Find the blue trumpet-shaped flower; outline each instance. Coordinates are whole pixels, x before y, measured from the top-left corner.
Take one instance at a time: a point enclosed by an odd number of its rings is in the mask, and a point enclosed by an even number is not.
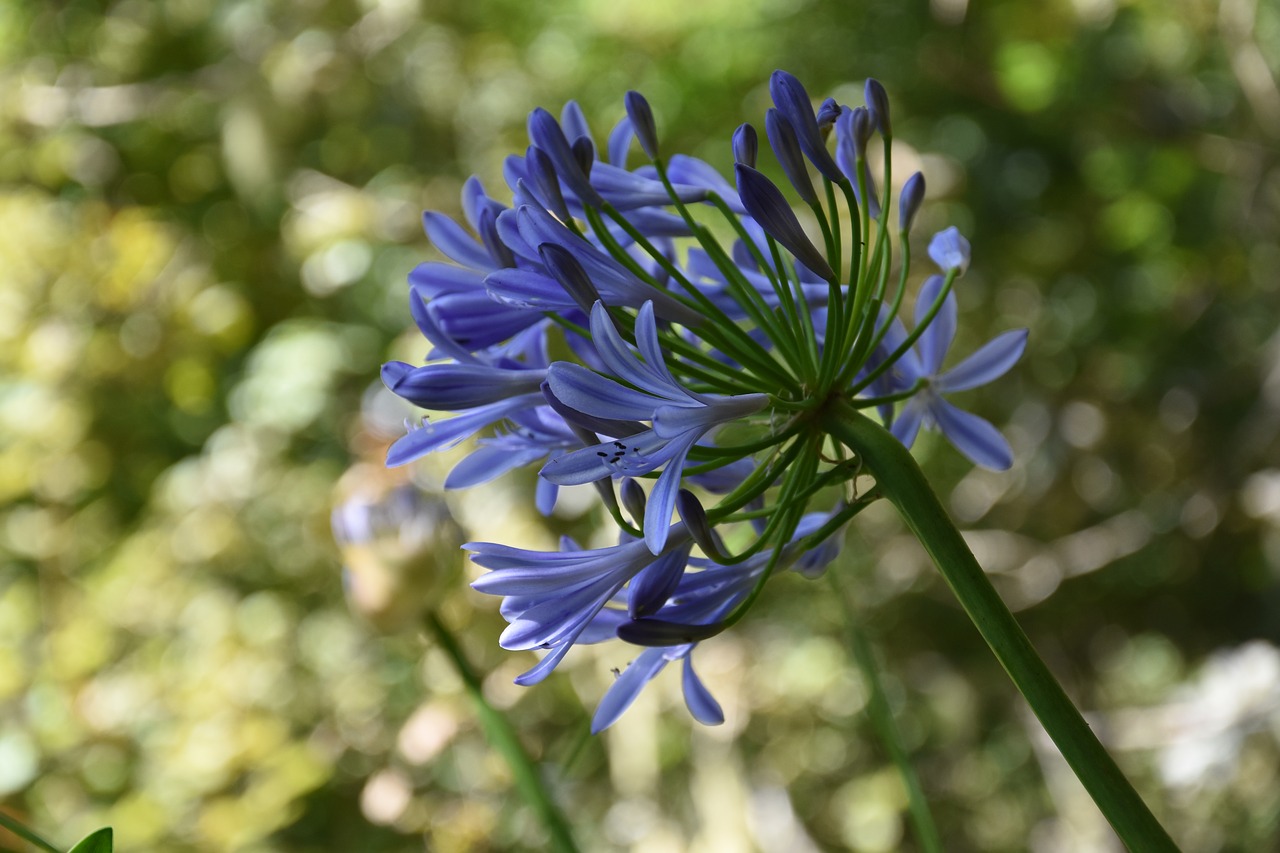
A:
[[[548,370],[548,386],[556,398],[570,409],[591,417],[651,422],[651,428],[635,434],[606,441],[553,459],[540,472],[544,478],[561,485],[584,484],[609,477],[639,476],[666,466],[649,496],[644,523],[645,540],[655,554],[663,548],[687,456],[695,444],[714,426],[753,414],[766,406],[769,398],[763,394],[728,396],[697,394],[686,389],[668,370],[657,333],[652,304],[646,302],[636,317],[635,331],[638,353],[624,342],[602,304],[597,302],[592,311],[591,332],[602,362],[622,383],[572,363],[557,363]]]
[[[943,371],[942,366],[956,331],[957,311],[955,293],[948,293],[936,317],[919,338],[916,351],[909,352],[898,362],[893,375],[894,383],[903,390],[919,385],[919,389],[906,403],[891,427],[891,431],[907,446],[912,446],[921,426],[936,428],[965,456],[982,467],[1003,471],[1011,466],[1013,458],[1009,444],[995,427],[981,417],[959,409],[945,399],[944,395],[985,385],[1004,375],[1019,359],[1024,351],[1028,333],[1026,329],[1008,331],[997,336],[951,369]],[[916,305],[916,323],[921,322],[941,293],[946,279],[934,275],[922,287]],[[905,337],[900,327],[885,338],[888,346]]]

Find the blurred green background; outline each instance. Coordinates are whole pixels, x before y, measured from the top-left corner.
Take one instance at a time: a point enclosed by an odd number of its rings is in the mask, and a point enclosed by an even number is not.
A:
[[[539,3],[511,0],[32,0],[0,4],[0,807],[66,844],[106,823],[127,851],[439,851],[539,849],[542,837],[477,728],[458,681],[413,625],[418,603],[437,605],[483,668],[492,701],[509,710],[590,851],[913,850],[901,786],[861,712],[866,695],[846,648],[831,587],[785,578],[747,620],[700,650],[700,670],[727,710],[727,725],[705,730],[689,719],[669,673],[604,737],[586,735],[589,716],[626,649],[584,649],[534,690],[510,684],[534,658],[499,650],[497,603],[467,589],[447,525],[414,524],[341,552],[330,533],[330,510],[402,496],[409,472],[382,472],[379,459],[409,413],[377,388],[380,362],[426,354],[407,312],[406,272],[433,253],[419,231],[422,208],[457,213],[461,181],[476,172],[500,198],[502,156],[523,149],[526,112],[578,98],[600,138],[622,114],[622,92],[636,87],[653,103],[664,145],[729,166],[729,132],[744,119],[761,126],[771,69],[792,70],[814,94],[857,104],[867,75],[883,80],[892,98],[900,178],[921,167],[931,186],[919,233],[956,223],[973,241],[974,263],[961,288],[961,353],[1004,328],[1030,326],[1030,351],[1012,375],[964,401],[1004,427],[1019,460],[1011,473],[976,472],[944,444],[924,440],[918,454],[1029,634],[1177,840],[1189,851],[1280,850],[1280,223],[1280,5],[1252,0],[1108,0],[869,2],[826,0],[586,0]],[[940,580],[888,510],[862,516],[835,572],[887,665],[890,692],[950,851],[1113,850],[1099,819]],[[534,516],[528,477],[444,499],[467,536],[550,546],[561,531],[587,538],[605,520],[582,490],[548,526]],[[433,511],[446,460],[412,472]]]

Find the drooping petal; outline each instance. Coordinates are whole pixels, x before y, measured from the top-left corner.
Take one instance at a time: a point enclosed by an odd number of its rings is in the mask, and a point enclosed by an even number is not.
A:
[[[957,304],[954,293],[949,293],[934,319],[918,340],[921,365],[926,376],[937,376],[941,371],[942,364],[954,338],[957,324]],[[943,276],[930,276],[922,286],[916,302],[915,320],[918,327],[941,294],[945,281]]]
[[[643,689],[667,664],[663,649],[654,648],[643,651],[609,687],[597,708],[591,723],[591,733],[596,734],[612,725],[632,705]]]
[[[491,481],[511,470],[531,464],[547,454],[542,449],[534,447],[515,449],[499,444],[493,444],[478,448],[453,467],[446,478],[444,488],[448,490],[465,488]]]
[[[1027,342],[1028,330],[1020,329],[1005,332],[995,337],[943,375],[938,378],[937,387],[942,392],[962,391],[988,384],[1003,375],[1021,358]]]
[[[505,417],[518,409],[540,404],[544,401],[541,393],[530,395],[521,395],[512,399],[470,410],[464,414],[441,421],[432,422],[410,432],[395,442],[388,451],[387,462],[388,467],[394,467],[408,463],[428,453],[454,445],[483,428]]]
[[[650,551],[655,554],[660,553],[665,545],[683,474],[683,468],[689,451],[700,435],[696,432],[690,432],[671,441],[666,450],[674,452],[666,462],[666,466],[651,490],[647,502],[644,527],[645,541]]]
[[[913,445],[918,433],[928,406],[918,397],[909,400],[892,423],[891,432],[903,445],[909,448]]]
[[[640,618],[657,612],[669,599],[684,573],[689,555],[689,548],[685,546],[671,551],[661,556],[643,569],[631,580],[628,592],[628,611],[631,618]]]
[[[473,269],[485,271],[494,269],[496,265],[482,244],[448,216],[434,211],[426,211],[423,215],[424,229],[428,238],[434,246],[449,258],[462,265]]]
[[[687,708],[696,720],[706,725],[718,725],[724,723],[724,716],[722,708],[694,671],[691,652],[685,653],[682,676],[682,688]]]
[[[936,398],[930,412],[944,436],[963,454],[977,465],[994,470],[1005,470],[1012,466],[1013,459],[1012,450],[1008,442],[994,426],[981,417],[959,409],[941,398]]]

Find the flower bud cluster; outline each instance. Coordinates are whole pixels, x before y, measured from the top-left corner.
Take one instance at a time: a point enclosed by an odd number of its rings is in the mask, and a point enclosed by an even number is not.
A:
[[[977,465],[1008,468],[1013,454],[995,426],[950,404],[945,395],[986,384],[1006,372],[1022,354],[1026,332],[1004,333],[949,370],[942,367],[956,327],[955,281],[969,265],[969,244],[952,228],[934,238],[927,253],[940,269],[920,286],[910,331],[899,317],[910,279],[910,231],[925,196],[924,178],[914,174],[902,184],[895,242],[868,163],[868,148],[877,133],[884,140],[882,187],[892,188],[890,103],[882,85],[868,80],[865,106],[850,108],[827,98],[817,112],[798,79],[780,70],[771,77],[765,137],[792,189],[809,210],[804,223],[765,171],[756,130],[746,123],[732,135],[733,183],[702,159],[663,151],[654,114],[641,94],[627,92],[624,116],[600,149],[575,103],[558,118],[539,108],[528,117],[529,147],[503,164],[512,203],[498,201],[473,177],[463,187],[464,225],[436,211],[423,215],[428,238],[449,262],[424,262],[409,275],[412,317],[433,348],[426,366],[388,363],[382,373],[390,390],[434,414],[393,445],[387,464],[400,465],[474,437],[473,448],[446,478],[446,488],[466,488],[527,465],[539,465],[538,510],[549,513],[561,488],[592,485],[620,529],[617,546],[586,551],[567,540],[557,552],[535,552],[494,543],[470,543],[473,562],[490,571],[472,585],[503,598],[503,648],[547,653],[516,681],[529,685],[547,676],[574,645],[616,639],[647,647],[615,682],[596,711],[595,730],[611,724],[668,662],[681,661],[688,709],[703,723],[720,722],[723,712],[692,669],[695,645],[734,624],[784,568],[816,577],[838,553],[839,532],[877,493],[853,490],[859,462],[821,431],[821,415],[833,402],[873,411],[908,446],[923,427],[938,430]],[[735,239],[724,244],[713,235],[727,224]]]

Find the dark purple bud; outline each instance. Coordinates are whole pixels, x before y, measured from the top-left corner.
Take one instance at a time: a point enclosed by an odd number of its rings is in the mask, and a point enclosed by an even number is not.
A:
[[[758,149],[758,140],[756,131],[750,124],[744,123],[733,134],[732,146],[735,162],[752,168],[756,168]]]
[[[767,177],[750,167],[740,164],[735,167],[740,198],[749,215],[753,217],[765,232],[788,250],[809,269],[824,279],[834,281],[836,276],[826,259],[807,237],[794,213],[781,192]]]
[[[487,251],[497,265],[504,268],[516,267],[515,257],[512,252],[499,238],[496,225],[496,217],[492,209],[483,209],[480,214],[478,225],[479,235]]]
[[[580,136],[572,143],[571,152],[583,175],[589,178],[595,158],[594,144],[590,138],[585,136]]]
[[[864,96],[874,124],[883,137],[888,138],[892,136],[888,96],[882,84],[873,78],[868,78],[865,85]]]
[[[680,645],[697,642],[710,638],[722,632],[726,626],[720,622],[703,625],[689,625],[663,620],[643,618],[621,623],[617,629],[617,638],[634,645],[649,647],[660,647]]]
[[[809,97],[802,84],[793,75],[778,69],[770,77],[770,93],[776,106],[791,123],[803,152],[819,171],[831,181],[840,181],[844,176],[826,149]]]
[[[900,217],[900,229],[904,232],[909,230],[925,195],[925,181],[921,172],[916,172],[905,182],[899,199]]]
[[[571,252],[563,247],[554,243],[544,242],[538,246],[538,252],[546,268],[583,311],[590,316],[594,304],[602,298],[581,265]]]
[[[841,108],[835,100],[829,97],[823,101],[818,110],[816,118],[819,130],[824,140],[826,139],[840,114],[841,114]]]
[[[532,182],[532,186],[542,204],[563,222],[568,222],[571,218],[563,197],[558,177],[553,164],[546,152],[536,146],[529,146],[526,155],[526,164],[528,175]]]
[[[623,478],[620,487],[620,494],[621,502],[637,526],[642,526],[646,507],[646,495],[639,483],[630,478]]]
[[[766,131],[769,143],[793,187],[807,204],[817,204],[817,197],[800,147],[794,130],[787,118],[776,109],[770,108],[766,114]]]
[[[857,107],[852,112],[850,124],[851,130],[851,136],[854,146],[856,159],[865,159],[866,147],[874,131],[874,127],[870,112],[864,107]]]
[[[642,148],[649,157],[656,160],[658,155],[658,145],[655,121],[650,106],[645,98],[639,93],[635,91],[628,91],[624,97],[624,105],[636,136]]]
[[[603,206],[604,201],[588,181],[589,165],[585,168],[581,165],[560,126],[553,116],[544,109],[538,108],[531,113],[528,120],[528,133],[533,144],[544,151],[551,160],[559,177],[584,204],[596,207]]]
[[[711,559],[724,559],[723,543],[710,524],[704,507],[693,493],[682,488],[678,493],[676,505],[681,518],[695,543]]]

